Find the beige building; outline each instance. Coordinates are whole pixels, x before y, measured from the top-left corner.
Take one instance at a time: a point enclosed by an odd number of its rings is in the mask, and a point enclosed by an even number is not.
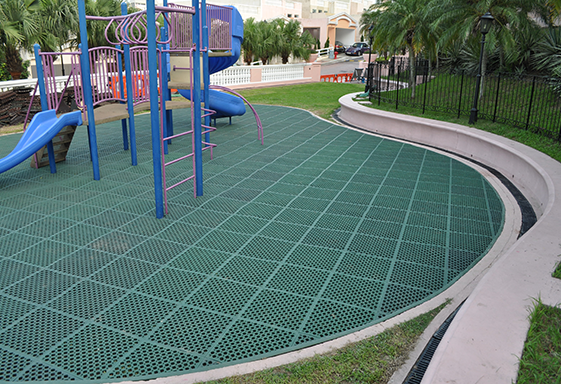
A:
[[[244,20],[252,17],[257,20],[267,20],[281,17],[289,19],[297,19],[302,24],[303,28],[311,33],[319,41],[322,48],[329,37],[330,46],[334,46],[335,42],[339,41],[346,45],[350,45],[355,42],[360,40],[360,18],[363,12],[379,0],[232,0],[209,0],[208,3],[219,5],[233,5],[238,9]],[[146,0],[131,0],[131,4],[138,8],[144,9],[146,5]],[[192,0],[169,0],[170,3],[186,5],[192,5]],[[164,0],[156,0],[156,4],[162,4]]]

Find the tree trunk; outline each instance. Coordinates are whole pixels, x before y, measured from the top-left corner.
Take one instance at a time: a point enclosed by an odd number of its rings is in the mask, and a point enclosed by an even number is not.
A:
[[[409,47],[409,65],[410,69],[409,74],[409,86],[411,89],[411,98],[415,98],[416,79],[416,75],[415,60],[416,59],[414,51],[412,44],[410,44]]]
[[[481,66],[481,71],[480,86],[479,99],[483,98],[484,90],[485,78],[487,62],[487,54],[485,50],[483,50],[483,54]]]

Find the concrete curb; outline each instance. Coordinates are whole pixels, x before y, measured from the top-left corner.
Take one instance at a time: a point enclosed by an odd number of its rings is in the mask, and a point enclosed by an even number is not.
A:
[[[555,305],[561,302],[561,281],[550,276],[560,259],[561,247],[557,232],[561,219],[561,164],[542,153],[514,141],[472,128],[453,124],[377,110],[358,104],[351,99],[357,95],[346,95],[340,99],[341,107],[340,117],[343,121],[368,131],[437,147],[474,159],[495,169],[511,180],[531,202],[538,217],[537,223],[522,237],[509,247],[476,285],[443,338],[425,374],[422,383],[487,383],[491,384],[516,382],[518,363],[529,326],[528,315],[534,299],[541,298],[545,304]]]

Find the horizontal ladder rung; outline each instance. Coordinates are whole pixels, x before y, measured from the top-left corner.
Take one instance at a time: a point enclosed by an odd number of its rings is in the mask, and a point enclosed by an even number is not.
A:
[[[190,180],[192,180],[196,177],[194,175],[187,178],[171,186],[166,188],[166,192],[172,189],[173,188],[178,186]]]
[[[166,166],[171,165],[180,161],[194,156],[192,153],[187,155],[171,161],[167,163],[164,164],[164,166]]]
[[[167,137],[165,137],[161,140],[165,141],[176,138],[184,136],[188,134],[192,134],[193,133],[192,129],[191,131],[189,131],[181,133]]]

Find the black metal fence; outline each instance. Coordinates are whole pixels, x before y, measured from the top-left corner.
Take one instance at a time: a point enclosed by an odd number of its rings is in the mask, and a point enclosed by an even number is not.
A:
[[[430,68],[426,60],[418,60],[415,65],[416,87],[409,86],[410,66],[405,58],[381,63],[370,63],[367,75],[367,86],[370,90],[370,100],[374,103],[392,103],[397,110],[401,105],[420,109],[423,113],[427,110],[443,112],[455,115],[459,118],[464,115],[467,120],[474,103],[476,77],[459,70],[435,70]],[[507,124],[519,128],[542,134],[561,142],[561,97],[554,91],[561,88],[561,79],[540,76],[520,75],[509,73],[489,73],[482,77],[481,91],[478,100],[478,118]]]

